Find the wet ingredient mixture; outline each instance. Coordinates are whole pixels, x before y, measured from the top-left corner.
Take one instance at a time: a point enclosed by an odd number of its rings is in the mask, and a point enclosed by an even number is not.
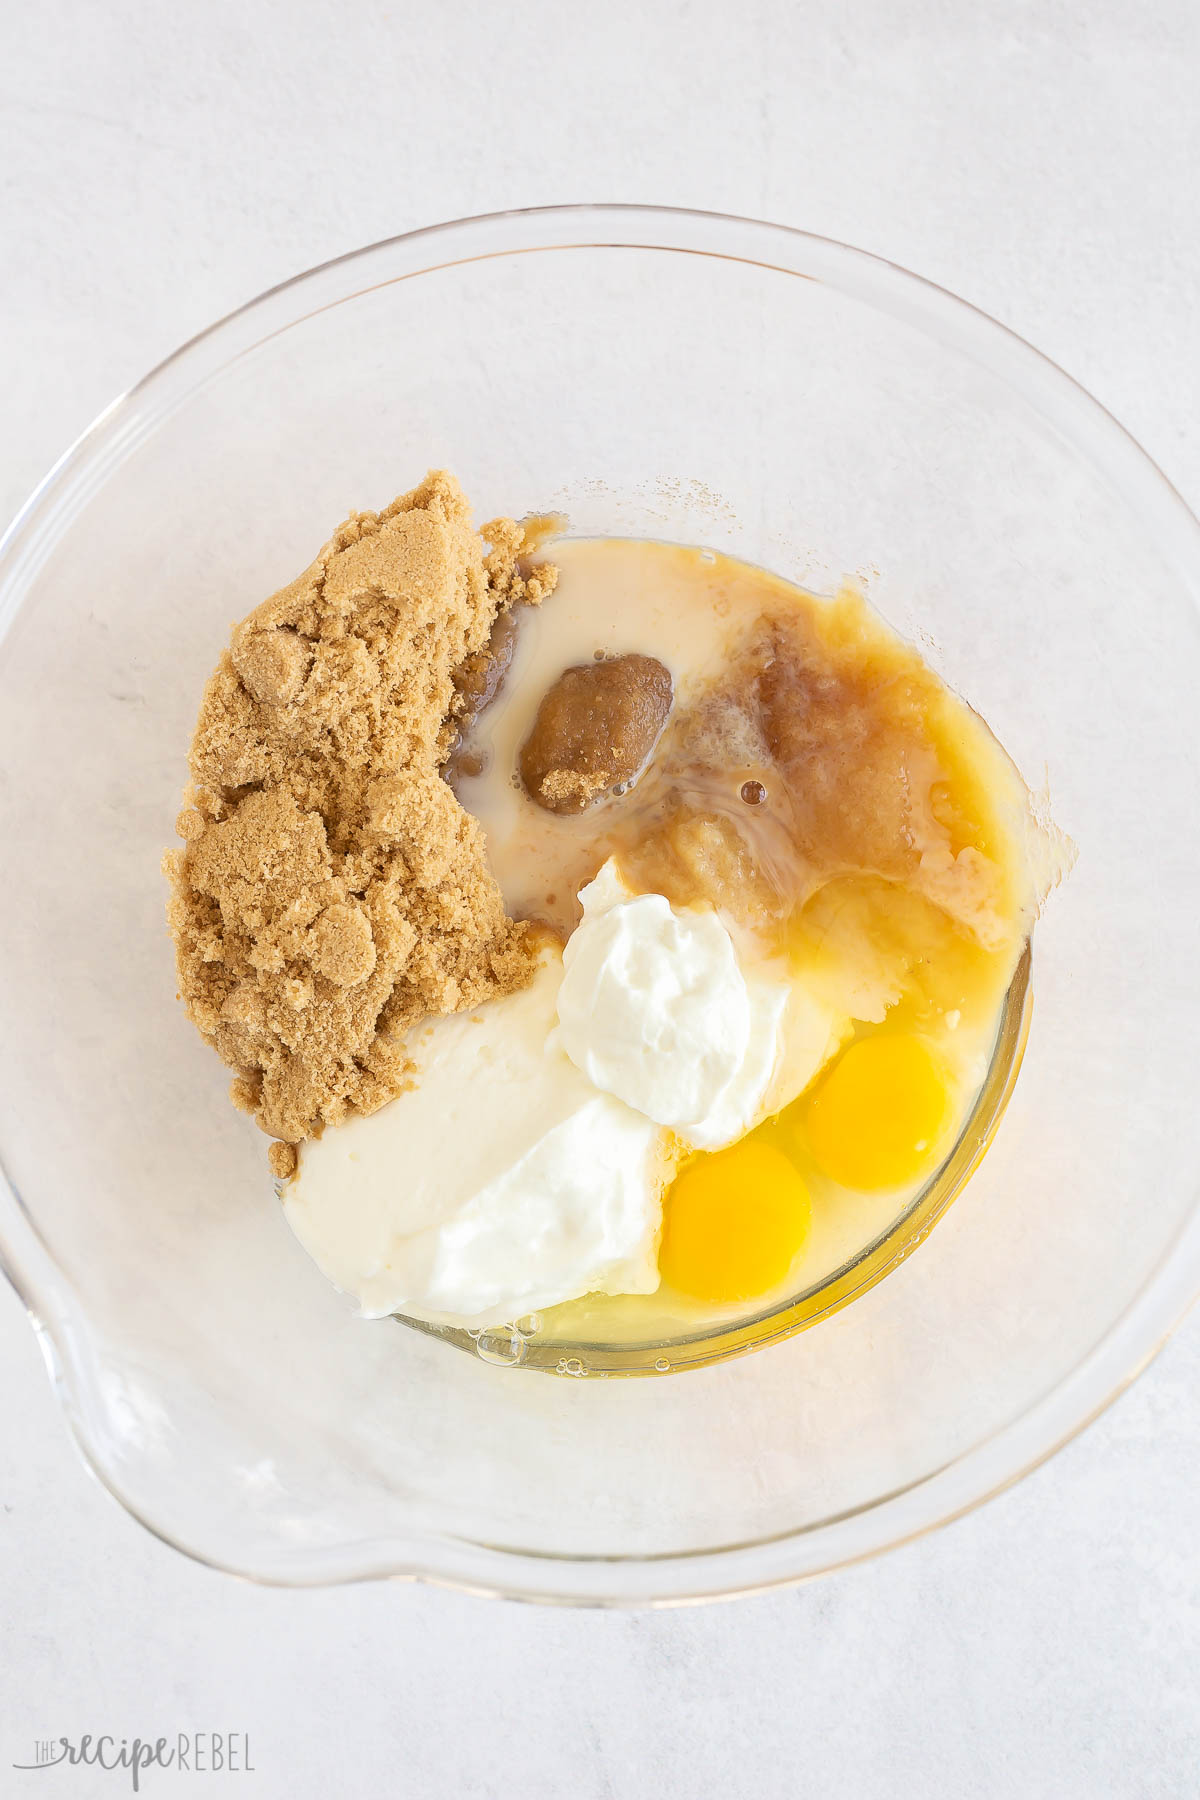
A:
[[[240,624],[205,692],[169,876],[180,990],[188,1015],[234,1071],[233,1097],[268,1133],[285,1216],[316,1262],[371,1317],[396,1312],[474,1329],[520,1320],[562,1342],[652,1340],[720,1327],[826,1282],[897,1220],[953,1153],[988,1073],[1040,901],[1056,873],[1057,843],[1035,821],[1023,781],[982,720],[849,587],[826,599],[712,551],[642,541],[545,539],[547,522],[494,521],[477,534],[454,478],[438,472],[380,513],[354,514],[306,570]]]
[[[988,1072],[1001,1018],[1041,897],[1056,875],[1057,843],[1034,822],[1024,782],[985,724],[851,588],[821,599],[754,567],[695,548],[616,540],[561,540],[552,547],[561,580],[554,604],[526,622],[503,689],[470,738],[476,770],[457,790],[486,828],[489,856],[512,910],[571,934],[580,922],[580,889],[608,859],[630,892],[659,894],[681,915],[711,907],[727,928],[742,967],[788,984],[792,1019],[803,1010],[806,1028],[781,1041],[782,1072],[765,1114],[725,1147],[685,1143],[664,1197],[659,1290],[634,1302],[580,1300],[546,1322],[558,1337],[653,1336],[706,1317],[736,1317],[768,1295],[791,1293],[832,1273],[886,1228],[950,1155]],[[540,742],[549,694],[564,705],[562,669],[621,668],[633,653],[668,672],[674,704],[650,754],[569,815],[547,804],[526,772],[528,745]]]

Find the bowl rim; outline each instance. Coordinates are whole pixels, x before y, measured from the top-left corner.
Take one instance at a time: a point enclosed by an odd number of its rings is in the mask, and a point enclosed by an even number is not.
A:
[[[194,335],[107,406],[53,464],[0,538],[0,639],[6,634],[46,554],[114,469],[196,388],[273,335],[372,288],[490,258],[561,249],[630,249],[710,256],[823,283],[968,356],[1016,391],[1138,518],[1200,611],[1200,524],[1164,473],[1107,409],[1053,361],[984,311],[900,265],[833,239],[788,226],[710,211],[617,203],[584,203],[493,212],[423,227],[347,252],[271,287]],[[1200,1292],[1200,1208],[1195,1208],[1134,1298],[1074,1368],[998,1431],[908,1487],[845,1514],[750,1543],[650,1556],[562,1556],[424,1534],[342,1543],[250,1563],[229,1547],[192,1542],[155,1516],[105,1446],[103,1401],[86,1313],[12,1184],[0,1169],[0,1265],[27,1310],[78,1451],[94,1476],[149,1532],[198,1561],[270,1586],[324,1586],[370,1579],[423,1580],[479,1594],[572,1605],[664,1605],[741,1595],[796,1583],[907,1543],[974,1509],[1039,1467],[1105,1410],[1151,1361]],[[384,280],[346,285],[372,258],[394,265]],[[293,310],[301,289],[314,304]]]

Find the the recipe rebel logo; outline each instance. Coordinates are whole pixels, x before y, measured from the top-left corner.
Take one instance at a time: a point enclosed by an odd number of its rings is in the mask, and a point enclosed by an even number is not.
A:
[[[255,1773],[248,1733],[195,1732],[147,1739],[85,1734],[75,1738],[64,1736],[36,1740],[33,1760],[12,1762],[13,1769],[27,1771],[63,1767],[97,1768],[111,1772],[126,1771],[134,1793],[141,1792],[141,1777],[148,1769],[159,1769],[198,1774]]]

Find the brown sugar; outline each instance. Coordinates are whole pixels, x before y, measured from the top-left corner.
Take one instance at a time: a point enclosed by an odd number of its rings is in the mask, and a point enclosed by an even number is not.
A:
[[[458,733],[458,715],[481,702],[478,675],[497,621],[519,603],[536,603],[555,586],[555,569],[530,563],[523,530],[511,520],[497,520],[475,533],[459,484],[439,471],[380,513],[356,514],[340,526],[309,568],[238,624],[205,693],[190,755],[191,780],[176,827],[185,845],[165,857],[181,999],[191,1019],[236,1073],[230,1096],[281,1143],[271,1148],[272,1169],[284,1179],[296,1165],[292,1145],[353,1111],[372,1112],[404,1088],[409,1069],[404,1034],[425,1016],[454,1013],[525,985],[532,973],[535,949],[525,926],[509,919],[486,863],[482,828],[462,809],[440,772]]]
[[[561,814],[580,814],[605,792],[631,781],[642,768],[660,736],[671,709],[674,688],[669,670],[657,659],[639,654],[631,654],[566,669],[543,697],[529,735],[520,753],[520,771],[527,793],[544,809]]]

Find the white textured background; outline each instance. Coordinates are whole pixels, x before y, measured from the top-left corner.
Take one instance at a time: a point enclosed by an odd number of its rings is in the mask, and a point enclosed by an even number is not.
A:
[[[1099,395],[1200,508],[1200,7],[1195,0],[481,0],[328,0],[0,0],[0,514],[10,515],[56,455],[110,397],[197,329],[280,278],[377,237],[479,210],[580,199],[653,201],[744,212],[807,227],[882,253],[956,290],[1031,339]],[[144,1534],[84,1475],[65,1436],[20,1308],[5,1289],[0,1309],[0,1795],[126,1793],[127,1776],[9,1770],[49,1734],[248,1730],[255,1776],[147,1775],[144,1793],[223,1792],[306,1800],[370,1791],[440,1800],[849,1796],[847,1800],[1097,1800],[1200,1795],[1200,1319],[1189,1323],[1133,1392],[1051,1465],[978,1515],[885,1560],[795,1592],[714,1608],[627,1616],[530,1610],[404,1587],[298,1594],[254,1590],[189,1564]]]

